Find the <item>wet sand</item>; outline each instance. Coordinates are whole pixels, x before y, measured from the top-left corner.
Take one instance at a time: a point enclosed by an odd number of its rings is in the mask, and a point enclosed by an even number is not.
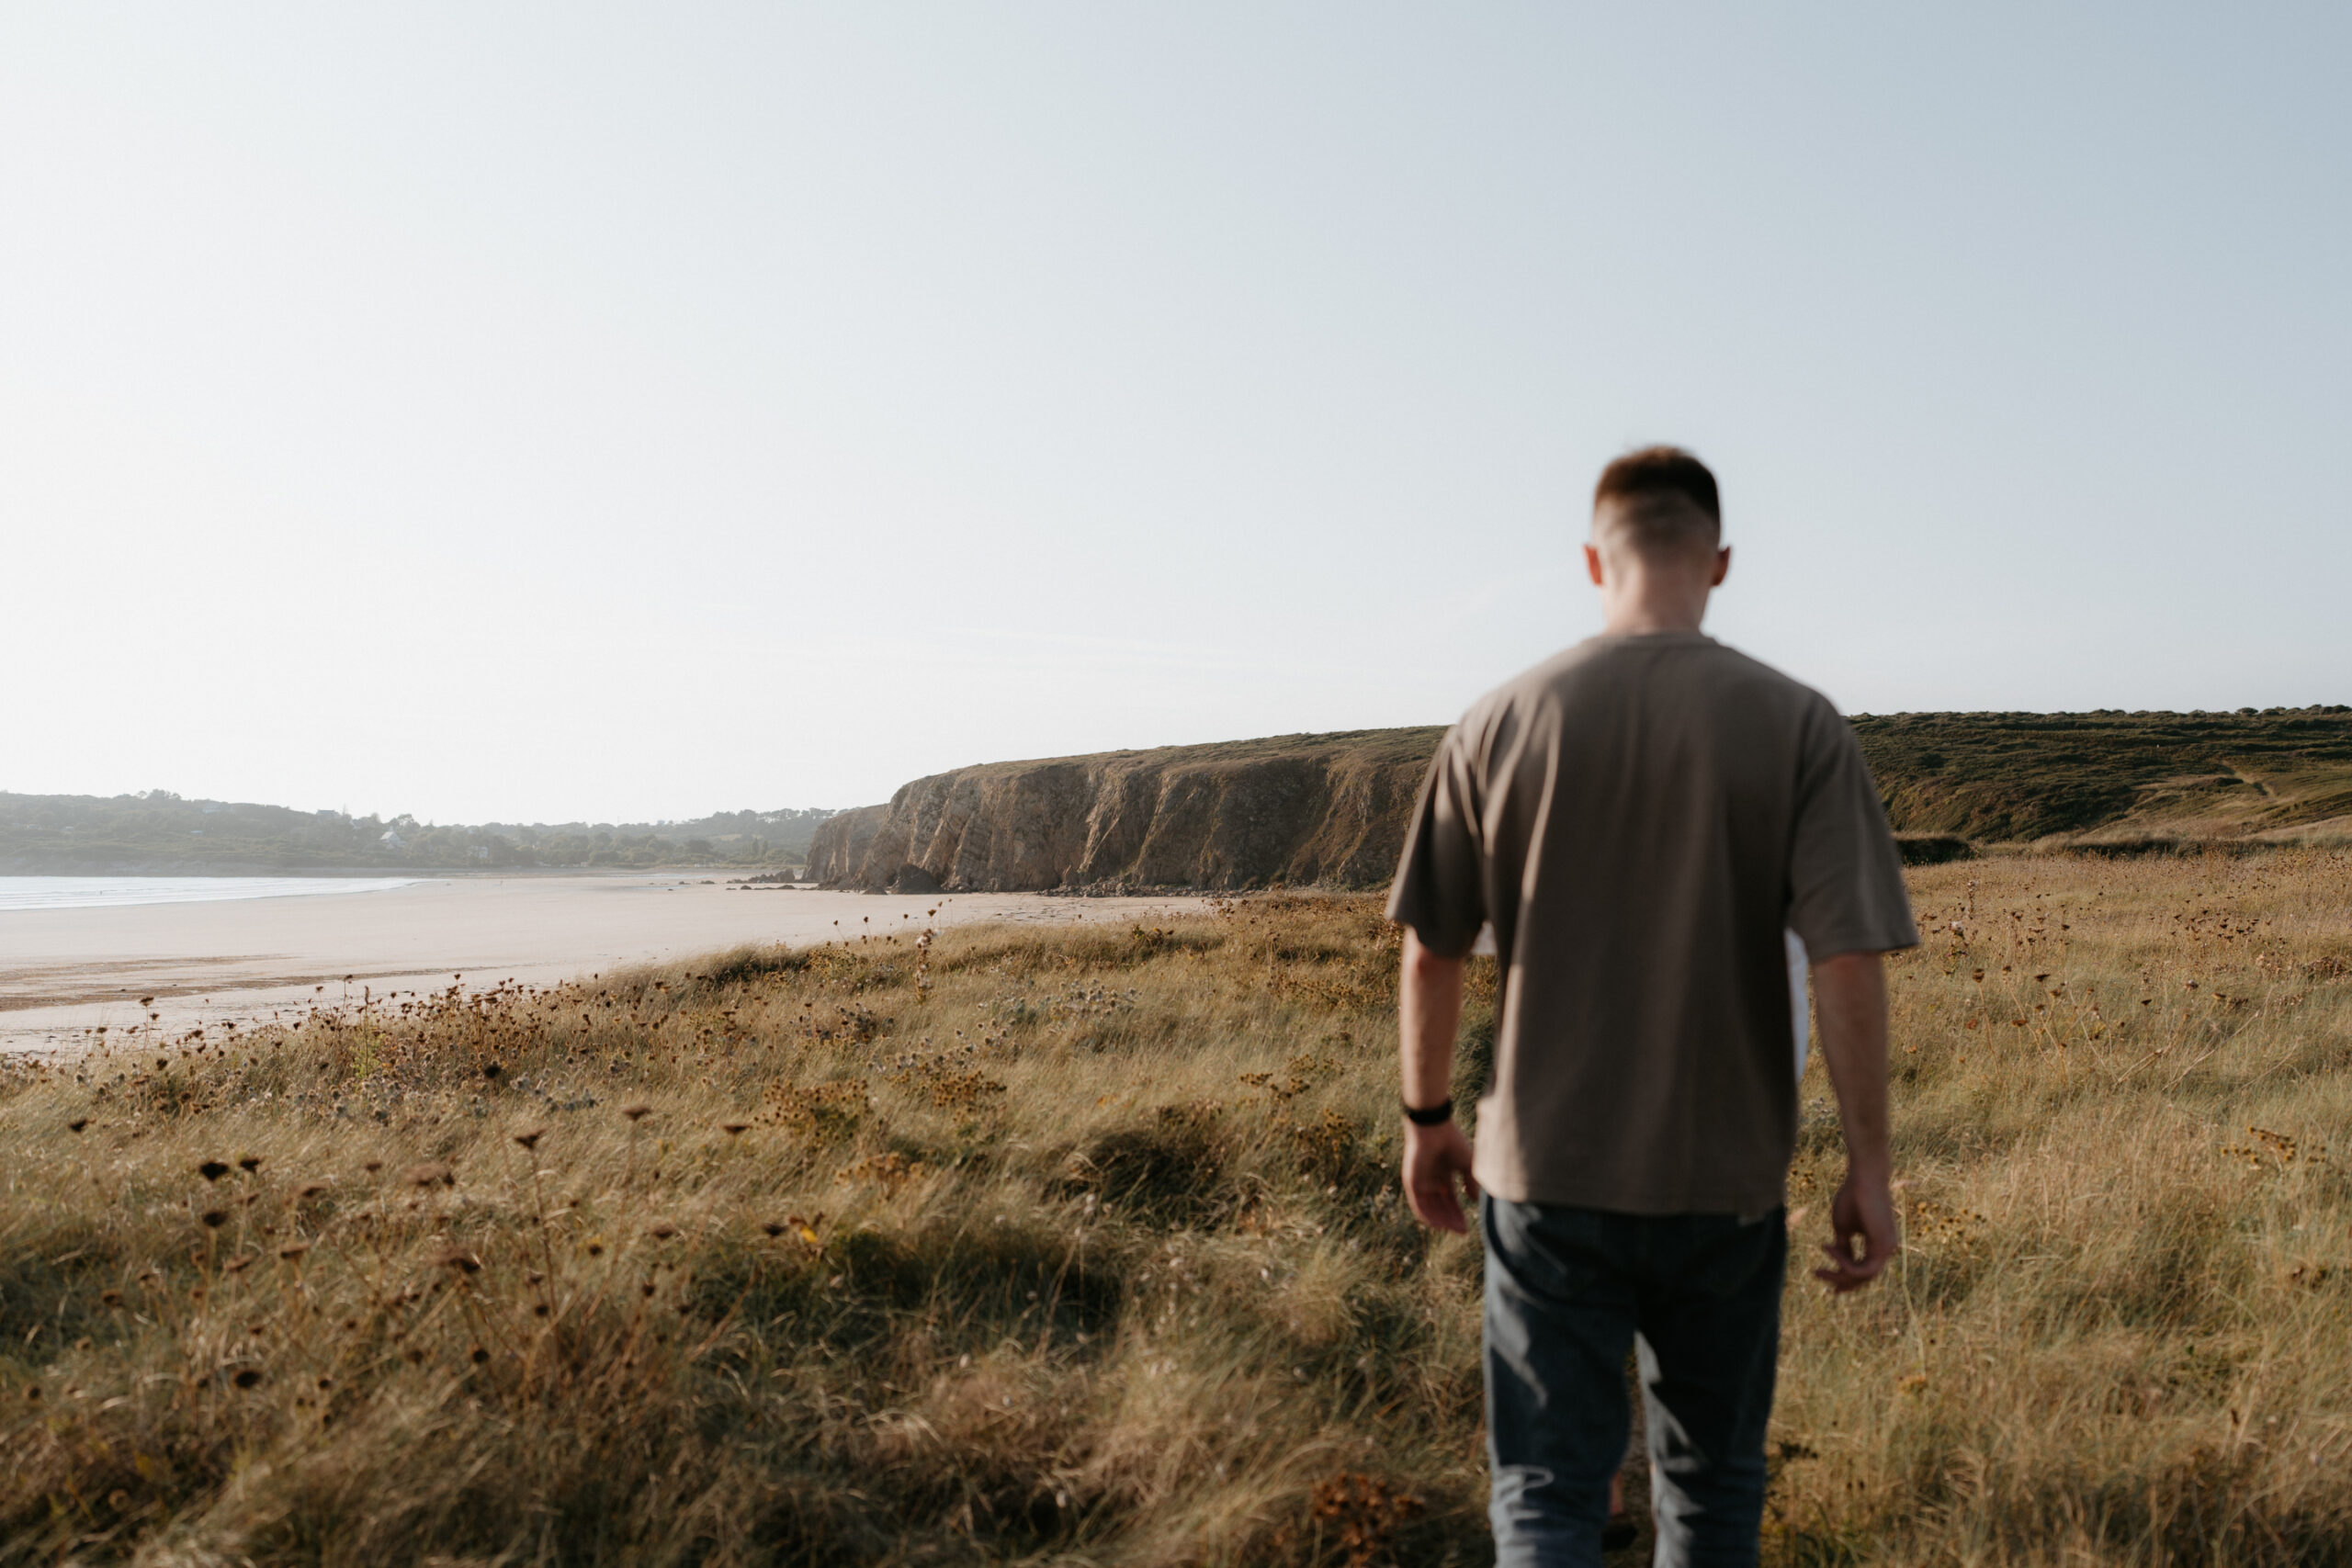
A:
[[[1126,921],[1200,908],[1194,897],[1069,898],[1021,894],[913,897],[795,890],[742,890],[720,877],[672,873],[432,879],[381,891],[221,902],[0,911],[0,1053],[46,1052],[80,1046],[102,1025],[112,1038],[137,1028],[165,1033],[231,1019],[250,1022],[359,992],[485,987],[507,980],[539,986],[644,964],[675,961],[750,943],[801,943],[920,927],[935,908],[935,923]]]

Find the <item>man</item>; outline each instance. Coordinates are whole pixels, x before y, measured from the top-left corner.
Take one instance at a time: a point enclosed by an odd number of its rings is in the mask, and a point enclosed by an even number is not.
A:
[[[1611,462],[1597,483],[1586,567],[1602,599],[1604,631],[1489,693],[1448,733],[1430,768],[1388,908],[1405,934],[1400,1010],[1408,1198],[1424,1224],[1465,1230],[1457,1182],[1481,1203],[1491,1515],[1501,1564],[1595,1563],[1629,1424],[1623,1367],[1635,1350],[1645,1404],[1659,1564],[1752,1564],[1757,1561],[1787,1238],[1782,1195],[1798,1120],[1785,927],[1810,953],[1823,1051],[1841,1114],[1848,1160],[1817,1277],[1841,1293],[1874,1280],[1898,1246],[1887,1146],[1885,991],[1880,954],[1917,942],[1895,845],[1851,731],[1825,697],[1699,631],[1709,595],[1729,570],[1713,475],[1684,451],[1651,447]],[[1479,1102],[1476,1147],[1451,1120],[1450,1078],[1466,953],[1491,924],[1501,980],[1491,1081]]]

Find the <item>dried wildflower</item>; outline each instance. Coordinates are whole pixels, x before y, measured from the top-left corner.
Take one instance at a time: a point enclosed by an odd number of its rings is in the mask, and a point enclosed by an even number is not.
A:
[[[232,1168],[228,1164],[216,1160],[207,1160],[198,1167],[198,1173],[209,1182],[216,1181]]]
[[[403,1173],[403,1179],[411,1185],[422,1189],[428,1189],[435,1185],[454,1185],[454,1174],[447,1165],[435,1162],[413,1166]]]
[[[660,1240],[666,1240],[675,1236],[678,1233],[678,1228],[672,1223],[665,1221],[658,1221],[648,1227],[648,1234]]]
[[[748,1130],[750,1122],[742,1121],[729,1121],[720,1123],[721,1130],[730,1136],[736,1136]]]
[[[486,1364],[490,1359],[490,1353],[483,1348],[480,1346],[475,1346],[469,1355],[469,1359],[476,1366]]]
[[[255,1155],[249,1154],[240,1156],[236,1163],[239,1168],[249,1174],[254,1173],[264,1162],[262,1157]]]
[[[774,1238],[785,1235],[789,1228],[785,1223],[775,1221],[763,1222],[760,1228],[765,1235]]]
[[[438,1266],[449,1268],[469,1276],[480,1271],[482,1266],[478,1257],[461,1248],[450,1248],[440,1254],[435,1260]]]
[[[89,1125],[89,1118],[82,1117],[68,1122],[69,1131],[78,1134],[84,1131]]]
[[[593,1238],[585,1244],[584,1249],[591,1258],[601,1256],[605,1249],[605,1243],[600,1238]]]
[[[544,1125],[525,1130],[512,1134],[513,1141],[526,1150],[534,1150],[548,1130]]]
[[[621,1108],[620,1113],[633,1123],[651,1113],[652,1107],[643,1103],[634,1103]]]
[[[309,1201],[329,1190],[328,1183],[315,1181],[305,1184],[298,1189],[295,1195],[298,1201]]]
[[[225,1224],[230,1217],[227,1212],[222,1210],[208,1210],[199,1216],[201,1222],[207,1228],[218,1228]]]
[[[384,1168],[381,1160],[371,1159],[364,1163],[362,1169],[368,1174],[377,1173]]]
[[[484,1065],[481,1070],[484,1078],[495,1082],[503,1074],[503,1064],[493,1061]]]

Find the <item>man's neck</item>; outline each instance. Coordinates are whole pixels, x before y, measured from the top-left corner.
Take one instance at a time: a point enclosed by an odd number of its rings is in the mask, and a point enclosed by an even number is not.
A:
[[[1636,603],[1610,606],[1605,611],[1602,635],[1613,637],[1648,636],[1668,633],[1695,633],[1701,630],[1701,616],[1679,606],[1661,606]]]

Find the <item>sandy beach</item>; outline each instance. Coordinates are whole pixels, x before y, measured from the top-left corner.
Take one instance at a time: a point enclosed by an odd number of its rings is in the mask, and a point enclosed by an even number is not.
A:
[[[359,992],[488,987],[508,979],[539,986],[635,964],[673,961],[749,943],[803,943],[915,927],[934,908],[936,923],[1125,921],[1200,907],[1196,897],[1071,898],[1023,894],[908,897],[797,890],[743,890],[718,875],[665,873],[427,879],[392,889],[311,897],[104,908],[0,910],[0,1053],[72,1049],[96,1029],[167,1032],[232,1019],[244,1022]]]

